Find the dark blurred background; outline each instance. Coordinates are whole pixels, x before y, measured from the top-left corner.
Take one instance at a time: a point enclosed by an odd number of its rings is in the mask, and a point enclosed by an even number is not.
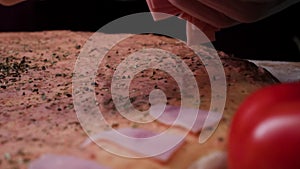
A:
[[[113,20],[126,15],[141,12],[148,12],[149,10],[145,0],[86,0],[82,1],[62,0],[28,0],[28,1],[9,7],[4,7],[0,5],[0,32],[23,31],[63,30],[84,31],[90,31],[95,32],[104,25]],[[268,60],[293,61],[300,61],[300,54],[299,43],[300,39],[299,32],[300,28],[298,23],[299,17],[300,3],[291,7],[266,19],[250,24],[243,24],[222,30],[216,34],[217,40],[213,43],[216,49],[224,51],[237,57],[249,59]]]

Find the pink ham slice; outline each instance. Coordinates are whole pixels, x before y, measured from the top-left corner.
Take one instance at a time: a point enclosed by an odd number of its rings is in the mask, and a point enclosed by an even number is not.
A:
[[[34,160],[29,166],[29,169],[109,169],[109,168],[102,166],[92,161],[82,159],[75,157],[59,155],[47,154],[45,155],[44,155],[38,159]]]
[[[201,131],[203,127],[205,121],[208,115],[208,111],[191,109],[192,108],[181,108],[182,110],[182,114],[184,115],[179,116],[180,108],[181,107],[175,106],[166,106],[163,112],[161,110],[165,107],[162,105],[152,105],[150,109],[150,114],[154,117],[155,117],[157,121],[166,125],[172,125],[182,127],[186,129],[191,129],[189,130],[193,133],[197,133]],[[207,122],[207,127],[214,126],[217,122],[218,124],[218,118],[209,118]],[[209,115],[213,116],[218,117],[219,113],[214,112],[210,112],[211,114]],[[199,112],[197,113],[197,117],[195,120],[195,116],[194,112]]]
[[[156,159],[161,161],[165,161],[169,160],[173,153],[183,144],[184,136],[182,136],[165,132],[163,133],[157,133],[148,130],[136,128],[124,128],[116,131],[115,130],[105,131],[93,136],[92,135],[93,140],[102,140],[111,142],[123,147],[131,152],[138,154],[137,158],[138,157],[152,157]],[[93,142],[89,139],[83,143],[83,147]]]

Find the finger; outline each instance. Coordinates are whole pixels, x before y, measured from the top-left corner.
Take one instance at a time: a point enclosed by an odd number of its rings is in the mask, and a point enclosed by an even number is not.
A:
[[[195,30],[195,26],[192,23],[188,22],[187,23],[186,29],[187,31],[187,44],[190,46],[194,45],[198,45],[210,42],[215,40],[215,32],[212,28],[212,30],[204,31],[201,30],[196,28]]]
[[[148,0],[146,1],[151,12],[152,16],[155,21],[157,21],[168,18],[172,16],[178,15],[181,11],[177,8],[172,5],[168,0]]]
[[[193,45],[205,43],[209,41],[214,41],[215,39],[215,32],[219,31],[221,29],[212,26],[187,14],[185,13],[183,13],[179,15],[179,17],[187,21],[187,27],[186,25],[187,33],[187,42],[189,45]],[[205,35],[207,37],[203,37]],[[201,33],[202,31],[203,33]],[[204,33],[204,35],[203,34]]]
[[[149,6],[149,4],[150,4],[152,8],[156,9],[165,8],[173,8],[174,6],[167,0],[146,0]]]
[[[211,31],[215,32],[220,30],[220,28],[217,28],[208,24],[209,23],[206,23],[196,18],[192,17],[192,20],[190,22],[192,23],[197,27],[203,31],[208,32],[206,31]]]
[[[200,2],[214,9],[219,12],[224,14],[230,18],[234,20],[236,20],[243,23],[247,23],[254,22],[263,18],[267,15],[270,9],[271,9],[278,4],[278,3],[283,0],[271,0],[273,1],[268,0],[264,0],[259,2],[256,0],[251,0],[253,1],[247,0],[228,0],[224,1],[216,0],[197,0]]]
[[[197,0],[188,0],[190,1],[184,0],[169,0],[170,3],[179,9],[192,16],[208,24],[218,28],[224,28],[232,26],[237,24],[237,21],[236,21],[217,11],[203,4]]]
[[[211,31],[215,32],[220,30],[221,29],[212,26],[207,23],[204,22],[187,14],[185,13],[183,13],[179,15],[179,17],[191,23],[192,23],[193,27],[195,27],[195,26],[199,29],[205,32],[210,31]]]
[[[0,0],[0,4],[6,6],[10,6],[14,5],[18,3],[20,3],[26,0]]]

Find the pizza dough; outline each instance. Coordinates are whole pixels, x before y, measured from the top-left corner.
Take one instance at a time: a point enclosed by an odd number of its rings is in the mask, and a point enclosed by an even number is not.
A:
[[[44,154],[51,154],[68,155],[90,160],[108,167],[118,169],[124,168],[139,169],[165,169],[169,168],[176,169],[188,168],[198,160],[212,153],[226,151],[228,128],[230,124],[231,118],[238,106],[250,93],[260,88],[278,82],[268,72],[247,61],[235,58],[219,52],[225,70],[227,81],[227,96],[224,114],[218,128],[209,140],[203,144],[199,144],[197,135],[189,134],[186,139],[186,143],[166,162],[160,162],[152,158],[138,159],[131,159],[117,156],[107,152],[100,148],[95,144],[90,144],[84,147],[80,146],[88,138],[77,119],[72,100],[72,75],[76,59],[85,42],[92,34],[83,32],[59,31],[46,31],[48,32],[25,33],[0,33],[0,117],[0,168],[27,168],[30,162]],[[112,128],[120,129],[125,127],[144,128],[160,131],[168,127],[155,122],[145,125],[127,121],[119,115],[115,108],[109,91],[113,74],[116,67],[127,56],[134,52],[147,47],[158,48],[169,51],[181,57],[193,72],[198,84],[201,97],[201,109],[206,110],[210,107],[210,83],[204,66],[191,50],[185,47],[183,43],[167,37],[148,34],[149,35],[135,35],[121,42],[109,51],[104,62],[100,64],[98,75],[94,84],[96,97],[103,113]],[[149,106],[149,94],[151,90],[159,88],[165,92],[169,105],[180,105],[180,93],[174,79],[164,72],[159,70],[149,69],[137,74],[130,85],[130,97],[133,105],[140,110],[147,110]],[[212,49],[203,47],[203,55],[212,55]],[[109,126],[103,126],[104,131]],[[119,35],[109,35],[113,37]]]

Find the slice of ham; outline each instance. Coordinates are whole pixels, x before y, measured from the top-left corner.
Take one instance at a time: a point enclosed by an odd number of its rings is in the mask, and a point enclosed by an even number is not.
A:
[[[208,120],[206,124],[206,127],[210,127],[216,124],[217,123],[219,118],[213,118],[207,119],[208,114],[208,111],[200,110],[194,110],[196,109],[174,106],[169,106],[171,105],[166,106],[158,104],[156,105],[151,106],[150,111],[150,115],[151,115],[156,118],[157,121],[166,125],[172,125],[184,128],[189,130],[193,133],[197,133],[201,131],[203,127],[204,123],[206,119]],[[211,117],[218,117],[220,113],[214,112],[209,112]],[[179,116],[180,110],[181,109],[183,115]],[[198,112],[196,116],[195,116],[194,112]]]
[[[149,130],[136,128],[122,128],[124,129],[105,131],[91,137],[94,141],[99,140],[108,141],[122,147],[131,152],[134,152],[135,154],[134,158],[152,157],[160,161],[168,161],[174,152],[179,149],[184,142],[184,136],[170,133],[166,132],[161,133],[157,133]],[[87,139],[82,146],[84,147],[92,142],[90,139]],[[119,155],[123,155],[116,152],[112,152]]]
[[[60,155],[48,154],[46,154],[31,162],[29,166],[29,169],[110,169],[106,167],[100,165],[95,162],[70,156]]]

